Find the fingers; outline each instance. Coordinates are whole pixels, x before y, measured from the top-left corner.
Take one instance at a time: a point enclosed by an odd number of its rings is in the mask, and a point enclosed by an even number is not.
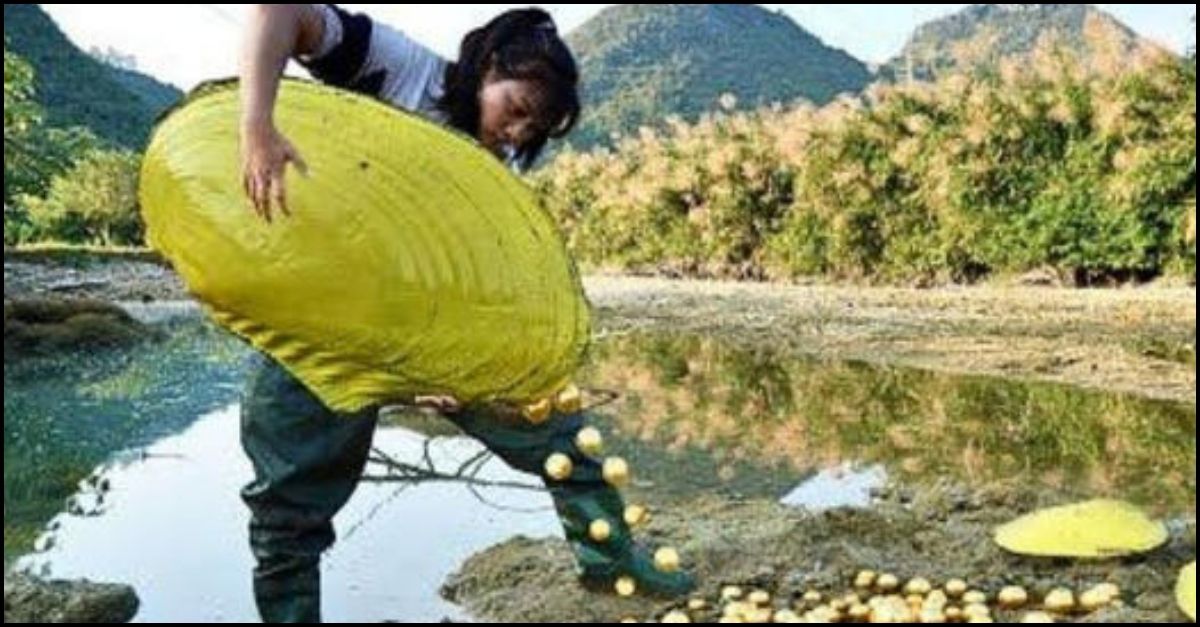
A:
[[[282,213],[288,216],[286,193],[282,174],[274,174],[267,170],[261,169],[251,169],[243,177],[243,190],[247,198],[250,209],[261,219],[268,223],[273,222],[273,204],[279,206]]]
[[[253,197],[253,201],[257,212],[260,218],[270,224],[273,220],[270,193],[271,186],[269,173],[260,173],[254,178]]]
[[[300,174],[307,177],[309,172],[308,166],[299,153],[289,144],[285,144],[278,155],[266,163],[247,163],[243,177],[243,190],[252,209],[258,217],[269,223],[273,221],[273,213],[276,208],[283,216],[288,217],[292,215],[288,197],[286,176],[288,163],[292,163]]]
[[[269,208],[269,204],[264,202],[262,178],[258,172],[254,171],[248,171],[243,178],[243,187],[248,203],[249,209],[254,212],[258,218],[270,221]]]
[[[462,406],[457,400],[451,397],[439,396],[420,396],[415,399],[415,404],[422,407],[426,407],[445,414],[454,414],[458,413],[462,410]]]
[[[285,176],[285,170],[281,169],[272,176],[270,183],[268,207],[268,212],[270,209],[270,203],[274,203],[279,209],[281,213],[284,217],[290,217],[291,215],[288,205]]]

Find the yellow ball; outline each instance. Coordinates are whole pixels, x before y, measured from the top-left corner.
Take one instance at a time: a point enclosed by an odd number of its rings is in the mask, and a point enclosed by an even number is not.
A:
[[[1001,590],[997,597],[998,604],[1007,609],[1018,609],[1024,607],[1029,601],[1029,597],[1028,593],[1024,588],[1017,586],[1010,586]]]
[[[1107,596],[1110,600],[1110,602],[1114,602],[1120,600],[1122,595],[1121,590],[1116,584],[1109,583],[1105,583],[1097,586],[1094,590]]]
[[[555,481],[561,482],[569,479],[572,475],[574,471],[574,466],[570,457],[561,453],[557,453],[552,455],[546,460],[544,468],[547,477]]]
[[[655,554],[654,559],[656,568],[661,572],[667,573],[671,573],[679,571],[681,566],[681,558],[677,550],[670,548],[661,548]]]
[[[628,485],[630,481],[630,470],[628,464],[624,459],[614,457],[606,460],[603,466],[603,476],[606,482],[612,486],[618,488],[622,488]]]
[[[545,399],[529,405],[523,408],[523,414],[528,421],[536,426],[544,423],[551,417],[553,410],[553,402],[549,399]]]
[[[576,385],[569,385],[557,394],[554,401],[555,408],[560,412],[564,414],[574,414],[582,411],[583,400],[583,396],[581,391]]]
[[[1073,592],[1067,589],[1058,589],[1049,593],[1046,597],[1044,603],[1044,608],[1048,611],[1053,613],[1062,614],[1073,612],[1076,607],[1076,600]]]
[[[1098,588],[1087,591],[1080,595],[1079,600],[1079,606],[1086,612],[1095,612],[1108,606],[1112,603],[1113,599],[1109,595],[1106,590]]]
[[[637,591],[637,585],[635,580],[630,577],[620,577],[615,583],[614,588],[617,595],[624,598],[632,597]]]
[[[962,595],[963,603],[967,605],[977,605],[986,604],[988,600],[987,594],[978,590],[971,590]]]
[[[593,427],[586,427],[577,434],[575,441],[577,447],[583,454],[591,456],[596,456],[602,453],[604,445],[604,440],[600,431]]]
[[[980,604],[972,604],[963,608],[963,616],[970,620],[980,618],[990,618],[991,614],[991,610],[986,605]]]
[[[892,592],[898,590],[900,586],[900,581],[895,575],[887,574],[883,574],[876,580],[876,588],[882,592]]]
[[[665,615],[661,621],[663,623],[690,623],[692,622],[689,616],[684,612],[676,610]]]
[[[921,578],[915,578],[908,583],[905,588],[906,594],[910,595],[923,596],[929,594],[932,590],[932,585],[928,580]]]
[[[636,505],[631,505],[625,508],[624,519],[627,525],[631,527],[637,527],[645,524],[649,517],[649,512],[644,506]]]
[[[932,608],[928,608],[921,610],[921,611],[918,617],[918,623],[939,624],[947,622],[947,620],[944,614],[940,609]]]
[[[589,537],[595,542],[600,543],[604,543],[611,539],[612,533],[612,528],[610,522],[600,519],[592,522],[589,527]]]

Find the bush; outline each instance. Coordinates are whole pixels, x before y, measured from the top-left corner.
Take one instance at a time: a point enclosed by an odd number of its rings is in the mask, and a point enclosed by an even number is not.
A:
[[[144,231],[138,210],[137,189],[139,159],[136,154],[122,151],[92,151],[79,160],[70,170],[52,181],[48,194],[43,198],[23,198],[22,203],[27,211],[31,238],[36,240],[105,246],[132,246],[142,244]]]
[[[989,274],[1023,272],[1048,266],[1086,281],[1147,278],[1169,271],[1194,272],[1194,242],[1187,238],[1195,197],[1195,66],[1164,57],[1129,60],[1119,64],[1078,63],[1068,55],[1047,48],[1028,61],[1007,63],[992,72],[947,77],[934,84],[872,87],[864,96],[821,107],[716,112],[695,124],[671,123],[666,131],[626,139],[613,151],[562,154],[533,178],[540,195],[566,231],[573,250],[585,265],[630,271],[658,270],[702,276],[762,276],[781,279],[812,275],[880,281],[971,281]]]
[[[41,107],[34,101],[34,73],[26,62],[8,51],[5,46],[4,133],[4,236],[6,245],[22,243],[35,236],[35,228],[31,223],[23,199],[47,195],[53,180],[67,172],[80,157],[98,148],[99,140],[88,130],[81,128],[58,129],[44,125]]]

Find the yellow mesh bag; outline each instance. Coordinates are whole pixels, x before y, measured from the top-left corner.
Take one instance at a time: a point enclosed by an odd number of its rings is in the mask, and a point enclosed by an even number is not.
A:
[[[160,123],[146,153],[141,174],[140,202],[151,245],[166,256],[215,321],[275,358],[335,410],[349,411],[424,394],[449,394],[467,403],[498,401],[526,403],[551,396],[568,383],[586,350],[590,330],[589,311],[579,276],[554,223],[525,183],[469,138],[368,98],[306,82],[284,81],[279,98],[275,123],[298,147],[311,169],[309,177],[288,173],[290,217],[267,224],[251,211],[241,185],[239,142],[240,103],[236,83],[204,87]]]

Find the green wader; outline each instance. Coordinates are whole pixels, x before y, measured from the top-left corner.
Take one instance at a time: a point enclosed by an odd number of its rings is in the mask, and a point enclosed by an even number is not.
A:
[[[249,378],[242,411],[242,444],[255,469],[255,479],[241,493],[251,512],[250,543],[257,565],[254,574],[254,592],[260,615],[265,623],[321,623],[321,555],[336,542],[333,518],[351,498],[366,466],[379,416],[376,408],[352,415],[334,413],[293,376],[269,358],[259,355]],[[663,573],[656,570],[647,552],[633,543],[631,531],[625,522],[622,496],[603,480],[601,464],[578,451],[573,439],[586,422],[585,414],[557,417],[544,425],[515,425],[490,416],[486,409],[472,409],[447,417],[514,469],[543,477],[578,560],[581,580],[590,586],[609,588],[618,577],[632,576],[643,594],[672,597],[688,594],[694,585],[685,573]],[[545,479],[543,464],[555,452],[570,454],[576,466],[571,478],[563,483]],[[601,518],[609,521],[613,534],[605,543],[592,542],[587,533],[591,522]]]

